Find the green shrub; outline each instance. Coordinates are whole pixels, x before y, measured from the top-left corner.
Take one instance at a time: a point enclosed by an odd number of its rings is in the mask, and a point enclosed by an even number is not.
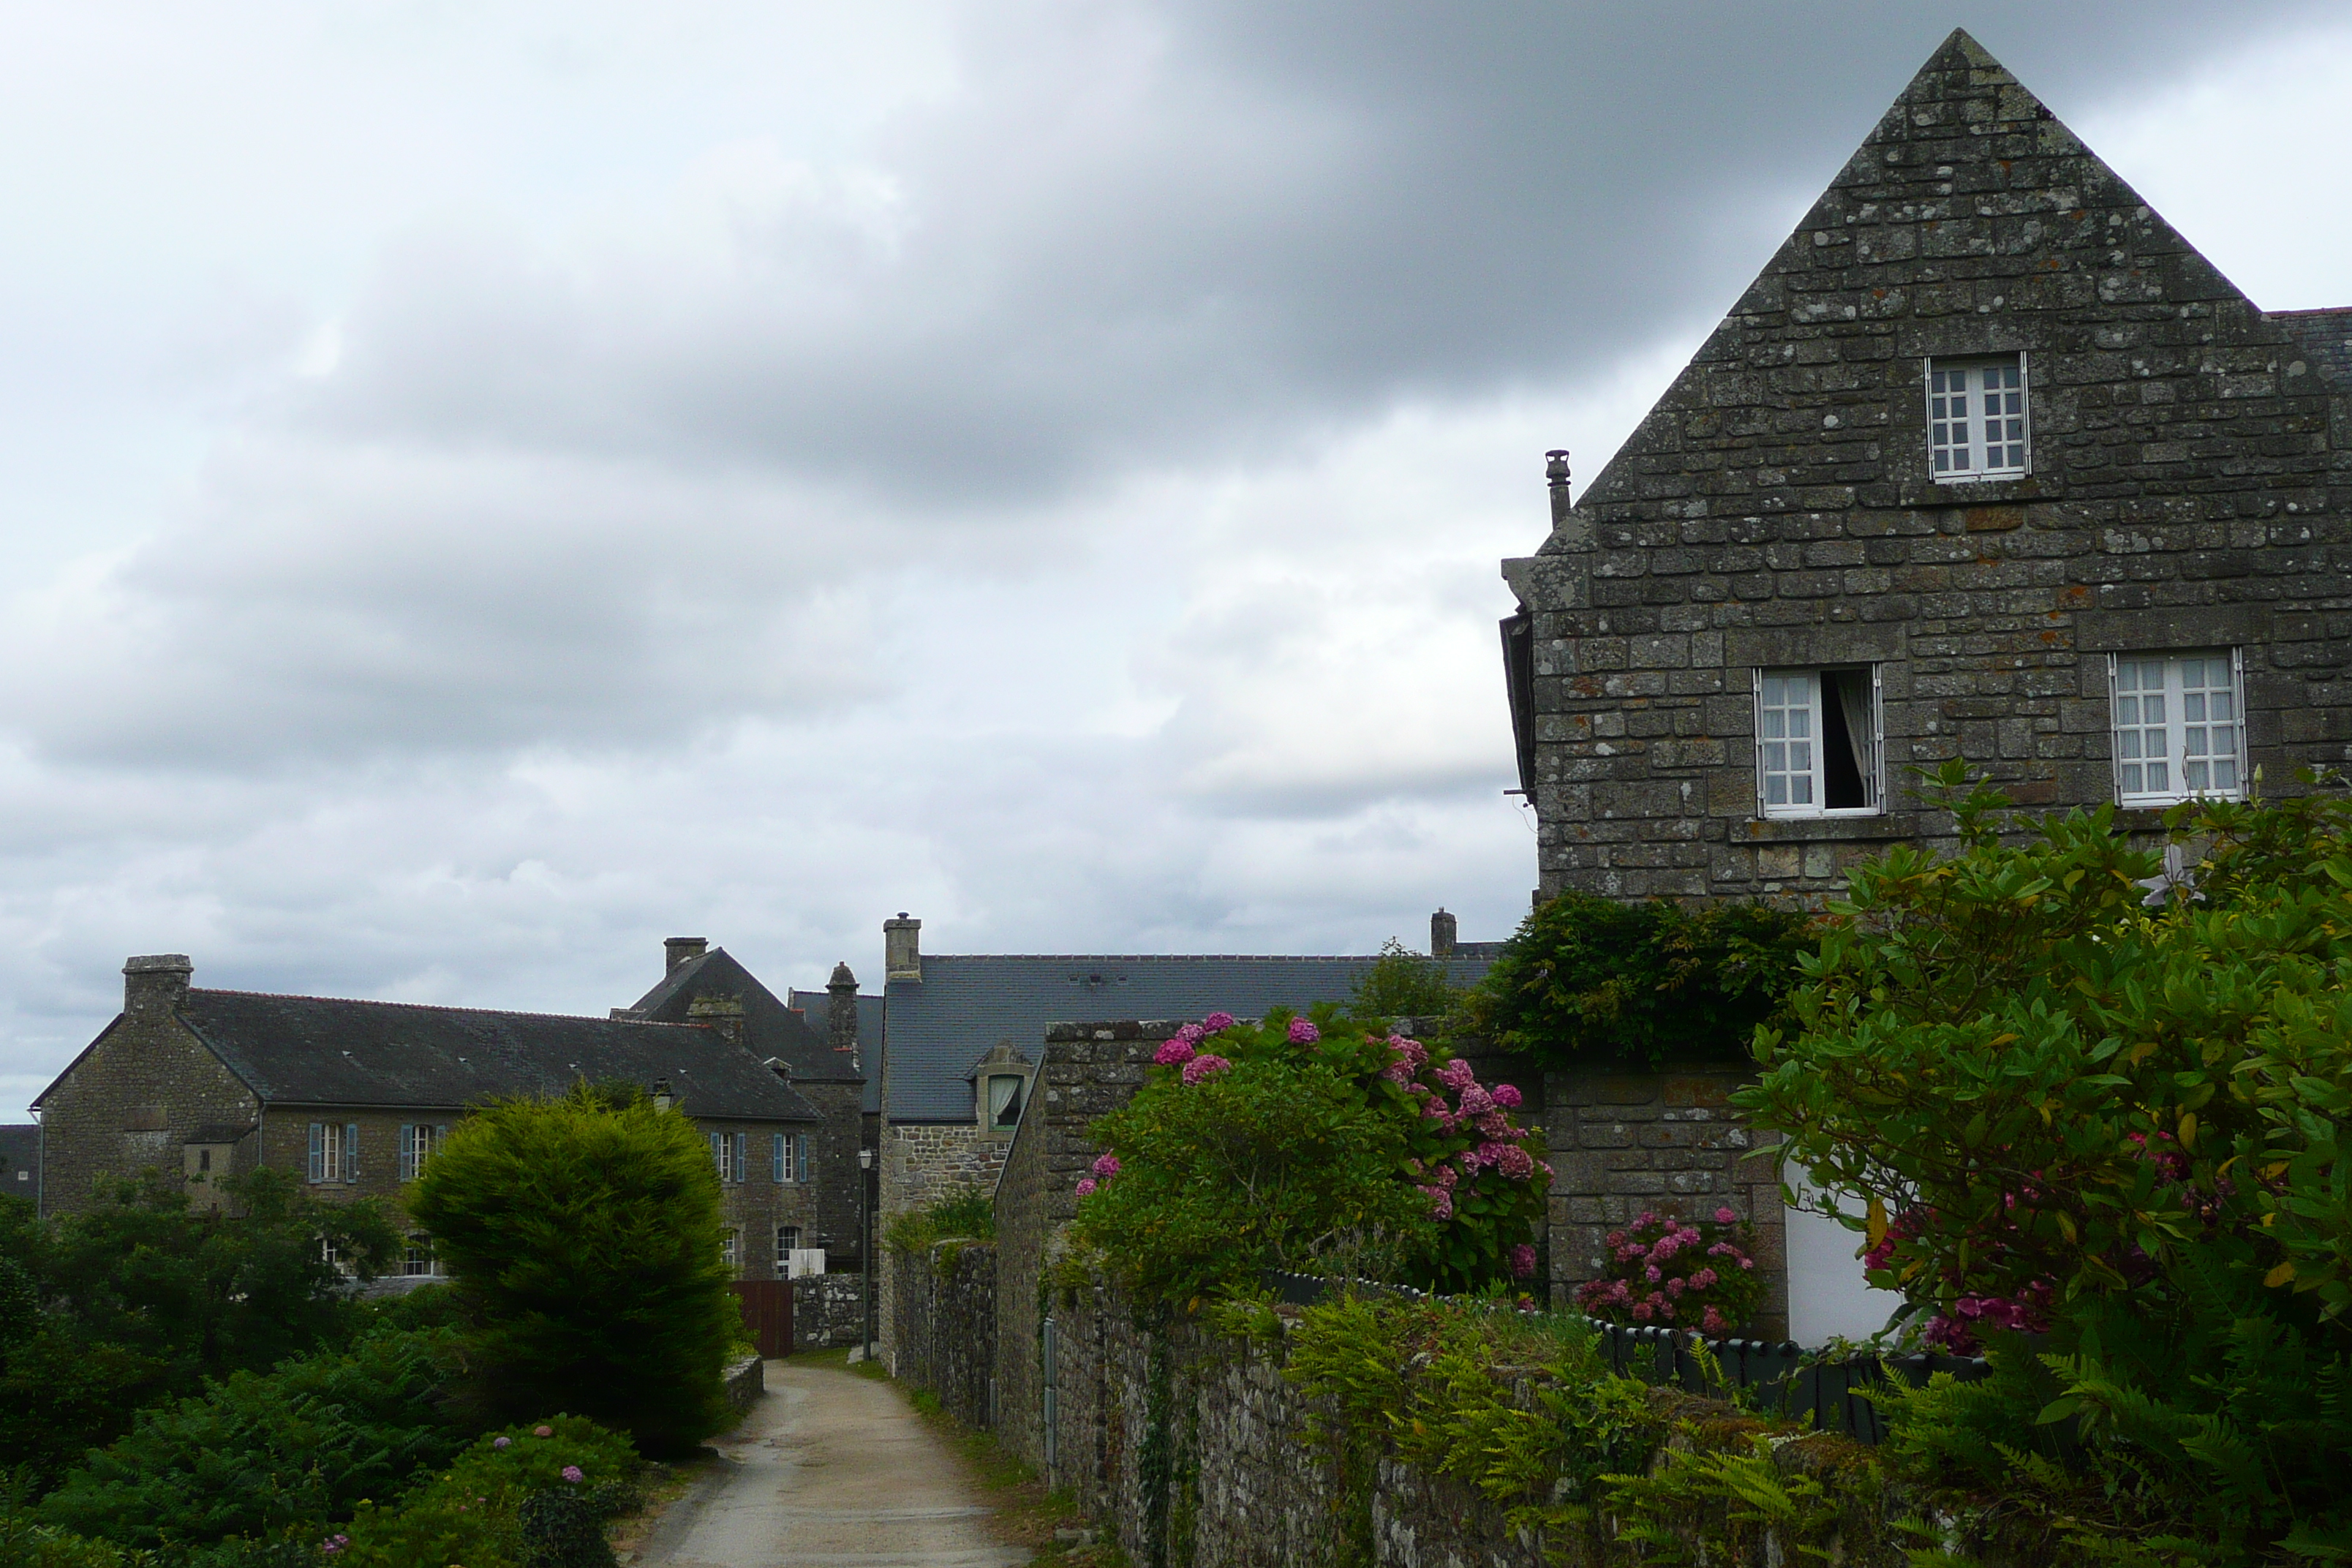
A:
[[[352,1568],[415,1568],[418,1564],[464,1563],[467,1568],[601,1568],[614,1562],[604,1527],[636,1506],[638,1458],[625,1438],[583,1417],[559,1415],[483,1436],[445,1472],[394,1501],[363,1505],[339,1531],[331,1560]]]
[[[200,1548],[233,1536],[266,1540],[345,1516],[362,1497],[390,1494],[419,1469],[444,1463],[463,1442],[440,1418],[441,1358],[456,1338],[446,1330],[420,1332],[379,1331],[346,1352],[323,1352],[289,1362],[268,1375],[240,1372],[210,1385],[205,1394],[142,1411],[131,1432],[89,1458],[39,1505],[43,1521],[81,1534],[135,1547]]]
[[[1460,1005],[1465,992],[1450,982],[1445,964],[1435,959],[1414,952],[1394,938],[1384,943],[1381,954],[1351,993],[1346,1010],[1349,1017],[1368,1024],[1399,1019],[1434,1020],[1446,1018]]]
[[[1167,1044],[1138,1095],[1088,1130],[1107,1152],[1078,1189],[1082,1200],[1071,1237],[1139,1300],[1175,1304],[1254,1284],[1264,1268],[1329,1269],[1459,1290],[1531,1275],[1549,1174],[1539,1141],[1510,1119],[1516,1088],[1477,1085],[1467,1063],[1391,1036],[1374,1036],[1320,1007],[1316,1023],[1276,1009],[1254,1027],[1218,1014]]]
[[[1654,1068],[1669,1060],[1744,1059],[1753,1029],[1777,1016],[1800,977],[1798,958],[1813,945],[1809,914],[1757,903],[1728,903],[1694,911],[1663,900],[1636,905],[1570,891],[1542,904],[1523,922],[1481,982],[1465,996],[1462,1030],[1513,1053],[1531,1053],[1550,1065],[1629,1062]]]
[[[348,1296],[348,1280],[321,1256],[322,1237],[365,1274],[392,1258],[400,1239],[379,1204],[320,1204],[285,1172],[263,1169],[230,1180],[226,1188],[241,1213],[191,1214],[184,1192],[157,1178],[111,1183],[88,1212],[37,1221],[27,1205],[0,1202],[0,1468],[26,1468],[36,1489],[46,1489],[89,1447],[103,1445],[128,1429],[136,1408],[195,1393],[206,1378],[267,1369],[286,1357],[347,1342],[370,1319]]]
[[[630,1433],[644,1452],[680,1454],[733,1420],[722,1386],[723,1365],[741,1321],[721,1255],[720,1193],[704,1139],[686,1115],[582,1086],[562,1100],[498,1101],[461,1121],[411,1190],[409,1211],[431,1235],[466,1310],[470,1399],[493,1419],[519,1419],[549,1408],[567,1408]]]
[[[928,1205],[898,1215],[886,1229],[884,1239],[894,1252],[905,1257],[923,1251],[939,1241],[950,1239],[992,1241],[997,1234],[992,1196],[983,1186],[970,1184],[957,1187]]]
[[[2238,1563],[2352,1552],[2352,1514],[2342,1479],[2352,1472],[2352,1180],[2340,1146],[2352,1100],[2352,806],[2332,794],[2273,804],[2179,807],[2168,817],[2176,842],[2205,846],[2201,865],[2132,847],[2107,808],[2021,823],[1955,766],[1932,781],[1959,826],[1961,852],[1948,860],[1900,847],[1857,870],[1791,1003],[1792,1029],[1759,1032],[1761,1083],[1734,1098],[1827,1195],[1847,1199],[1873,1282],[1901,1290],[1921,1308],[1927,1339],[1957,1350],[1985,1344],[2000,1374],[1987,1385],[1938,1387],[1897,1402],[1898,1448],[1922,1475],[2005,1491],[2076,1561]]]

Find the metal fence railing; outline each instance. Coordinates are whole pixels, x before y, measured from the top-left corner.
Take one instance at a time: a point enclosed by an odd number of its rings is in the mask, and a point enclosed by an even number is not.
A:
[[[1978,1381],[1990,1375],[1983,1359],[1915,1352],[1820,1362],[1794,1342],[1706,1338],[1689,1331],[1610,1323],[1588,1317],[1583,1320],[1599,1334],[1614,1372],[1701,1394],[1723,1395],[1739,1389],[1762,1411],[1807,1423],[1816,1430],[1842,1432],[1864,1444],[1877,1444],[1886,1436],[1885,1418],[1866,1392],[1893,1377],[1917,1387],[1937,1373],[1948,1373],[1959,1382]],[[1317,1305],[1341,1281],[1302,1275],[1268,1273],[1265,1281],[1285,1305]],[[1363,1293],[1426,1300],[1425,1293],[1408,1288],[1360,1280],[1353,1288]]]

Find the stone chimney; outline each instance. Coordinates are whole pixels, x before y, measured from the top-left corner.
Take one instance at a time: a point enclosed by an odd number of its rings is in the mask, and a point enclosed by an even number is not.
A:
[[[884,921],[886,983],[904,981],[920,984],[922,979],[919,946],[920,921],[910,918],[901,910],[896,918]]]
[[[850,1054],[853,1069],[856,1067],[858,1045],[856,980],[845,961],[837,963],[827,984],[828,997],[827,1022],[829,1040],[834,1051]]]
[[[665,940],[666,967],[665,973],[673,972],[682,964],[702,957],[707,952],[709,945],[708,939],[701,937],[672,937]]]
[[[189,957],[184,954],[158,954],[129,957],[122,969],[125,979],[124,1015],[133,1022],[151,1022],[170,1019],[185,997],[194,970]]]
[[[745,1042],[745,1007],[740,996],[695,996],[688,1004],[688,1022],[711,1027],[733,1044],[740,1046]]]
[[[1451,956],[1455,951],[1457,941],[1457,919],[1441,908],[1431,915],[1429,952],[1432,957],[1441,959]]]
[[[1557,531],[1565,524],[1571,508],[1570,454],[1567,449],[1553,449],[1547,452],[1547,476],[1549,483],[1553,527]]]

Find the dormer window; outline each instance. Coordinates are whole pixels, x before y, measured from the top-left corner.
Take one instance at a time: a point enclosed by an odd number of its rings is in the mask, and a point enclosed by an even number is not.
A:
[[[1932,477],[1941,483],[2023,477],[2031,468],[2025,356],[2014,354],[1929,361],[1927,367],[1928,445]]]
[[[1018,1074],[992,1074],[986,1079],[986,1096],[989,1126],[995,1131],[1009,1131],[1017,1126],[1021,1113],[1025,1076]]]

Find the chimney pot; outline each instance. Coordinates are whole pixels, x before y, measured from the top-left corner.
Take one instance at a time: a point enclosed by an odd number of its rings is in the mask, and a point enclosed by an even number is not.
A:
[[[1457,942],[1457,921],[1455,917],[1441,908],[1430,917],[1430,953],[1433,958],[1447,958],[1454,952]]]
[[[129,957],[122,969],[125,979],[124,1013],[139,1019],[169,1017],[184,999],[194,969],[188,955],[169,953]]]
[[[701,957],[707,952],[709,945],[707,937],[679,937],[666,938],[664,944],[666,958],[665,974],[674,971],[682,964]]]
[[[1553,524],[1555,531],[1564,528],[1572,510],[1570,481],[1570,453],[1564,449],[1554,449],[1548,452],[1546,471],[1549,484]]]
[[[884,921],[886,983],[907,982],[920,984],[922,979],[919,946],[920,921],[901,911],[897,918]]]

